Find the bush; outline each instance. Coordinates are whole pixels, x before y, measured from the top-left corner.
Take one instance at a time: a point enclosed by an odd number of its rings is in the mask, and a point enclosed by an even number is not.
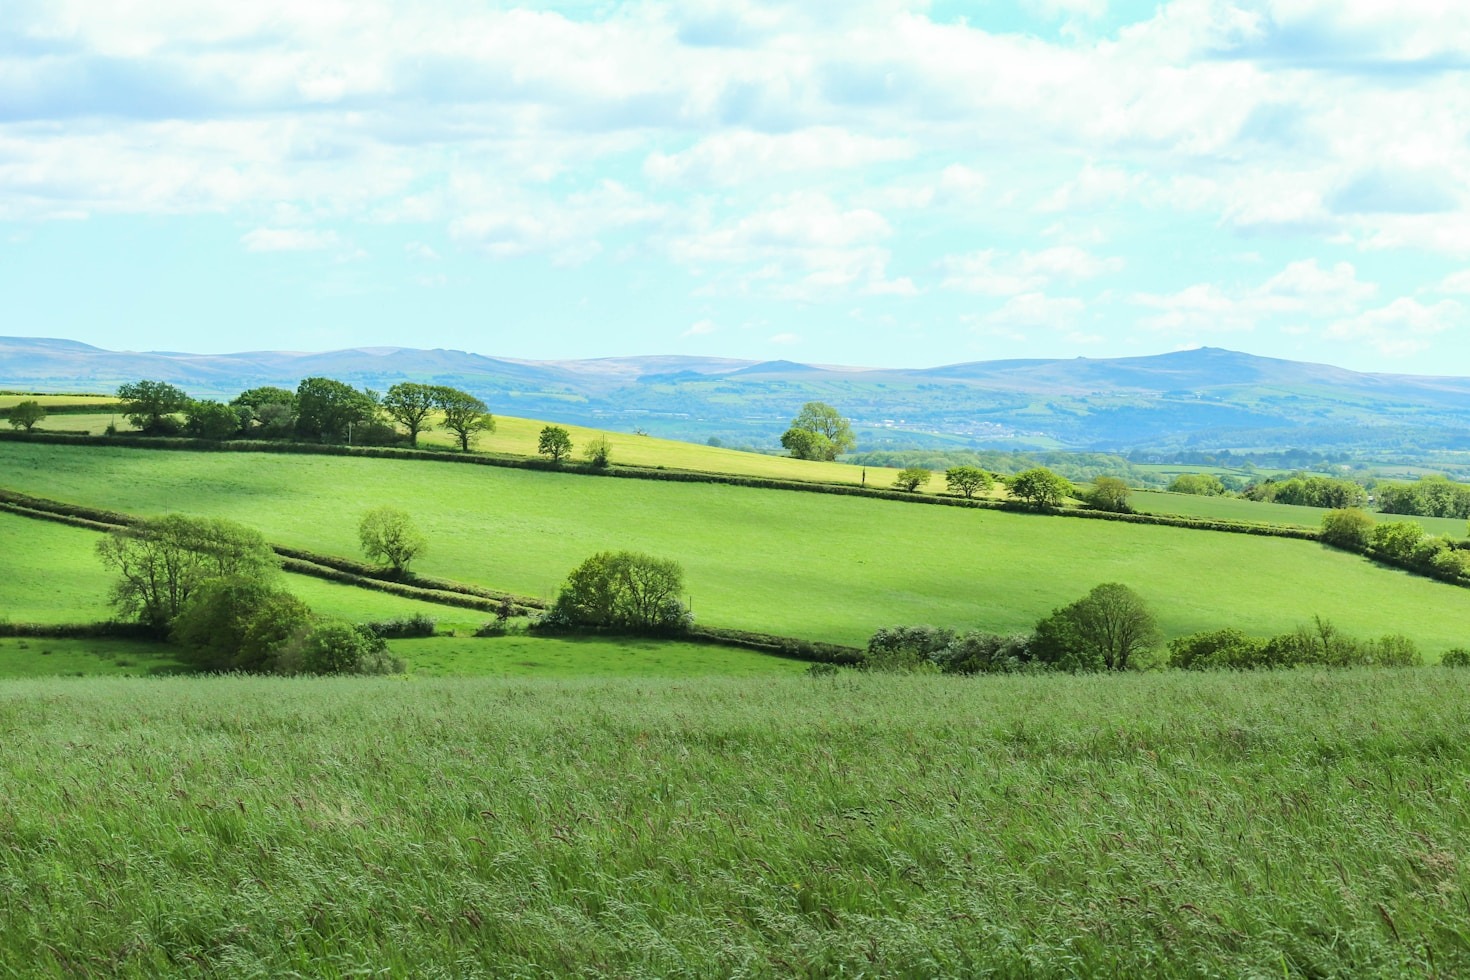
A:
[[[611,453],[611,446],[605,435],[598,435],[588,442],[583,451],[584,457],[591,468],[596,469],[605,469],[610,465]]]
[[[692,618],[679,599],[683,587],[682,568],[676,562],[630,551],[594,554],[571,572],[552,607],[540,622],[546,627],[611,627],[643,632],[681,632],[688,629]]]
[[[1370,543],[1375,524],[1374,518],[1360,508],[1350,507],[1331,511],[1323,517],[1320,539],[1323,543],[1340,548],[1355,551],[1365,551]]]
[[[1182,474],[1174,478],[1166,487],[1169,492],[1194,495],[1217,496],[1225,494],[1226,490],[1221,480],[1215,475],[1203,473]]]
[[[1199,633],[1177,638],[1169,643],[1167,663],[1173,668],[1201,670],[1210,669],[1253,669],[1264,665],[1265,641],[1251,637],[1235,627]]]
[[[1097,510],[1119,513],[1131,513],[1130,490],[1124,481],[1118,478],[1109,476],[1100,476],[1095,479],[1093,488],[1087,497],[1088,505]]]
[[[405,668],[403,661],[391,655],[384,640],[366,628],[335,620],[319,621],[292,649],[283,653],[279,660],[278,672],[292,674],[325,675],[402,673]]]
[[[288,592],[257,580],[230,577],[210,580],[198,587],[184,603],[172,624],[171,639],[185,650],[185,658],[205,669],[262,672],[273,671],[279,654],[307,633],[311,623],[311,614],[307,606]]]
[[[436,636],[437,619],[423,613],[417,613],[412,616],[365,623],[364,627],[380,639],[398,639]]]
[[[1441,665],[1447,667],[1455,667],[1459,668],[1470,667],[1470,650],[1462,647],[1457,647],[1445,652],[1441,660]]]
[[[361,548],[368,560],[385,562],[398,578],[405,575],[411,562],[426,551],[427,541],[407,512],[391,507],[379,507],[365,513],[360,521],[358,531]]]

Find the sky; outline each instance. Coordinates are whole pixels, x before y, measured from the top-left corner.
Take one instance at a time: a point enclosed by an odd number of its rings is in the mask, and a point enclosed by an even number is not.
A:
[[[5,0],[0,5],[0,335],[68,338],[112,349],[215,352],[372,346],[439,347],[533,360],[670,353],[905,368],[1012,357],[1131,357],[1205,345],[1391,373],[1470,374],[1470,5],[1460,0],[866,0],[492,3],[463,0]]]

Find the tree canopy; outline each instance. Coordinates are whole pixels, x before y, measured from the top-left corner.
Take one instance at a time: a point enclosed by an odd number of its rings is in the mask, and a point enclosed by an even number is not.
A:
[[[677,562],[630,551],[598,553],[587,559],[569,575],[547,617],[550,624],[624,628],[643,631],[667,631],[687,628],[689,616],[679,598],[683,585],[683,570]]]
[[[1095,509],[1121,513],[1130,513],[1132,509],[1130,502],[1130,489],[1124,481],[1116,477],[1100,476],[1093,481],[1093,488],[1087,496],[1087,504]]]
[[[782,436],[781,443],[795,458],[823,460],[832,460],[854,448],[855,441],[849,421],[831,406],[821,402],[807,402]]]
[[[11,427],[17,430],[23,429],[28,432],[32,430],[34,426],[46,417],[46,412],[39,402],[35,400],[27,400],[18,403],[10,411],[8,420]]]
[[[560,426],[548,425],[541,430],[538,440],[538,453],[548,457],[555,463],[559,463],[572,452],[572,441],[568,430]]]
[[[495,423],[484,402],[478,398],[463,391],[448,386],[436,386],[433,391],[436,406],[442,413],[444,418],[443,427],[455,434],[459,442],[461,451],[468,452],[481,432],[494,432]]]
[[[364,553],[369,560],[386,563],[396,575],[404,575],[413,560],[423,554],[427,547],[427,541],[408,513],[400,509],[385,506],[373,509],[364,514],[359,523],[359,540]]]
[[[171,417],[186,408],[190,401],[189,397],[182,389],[163,381],[141,380],[119,386],[117,393],[120,403],[120,410],[130,423],[146,433],[153,434],[176,431],[177,425]]]
[[[975,466],[962,465],[946,469],[945,476],[947,487],[950,492],[959,494],[968,499],[973,497],[978,492],[988,491],[994,486],[994,479],[988,471]]]
[[[1073,491],[1070,482],[1044,467],[1036,467],[1014,475],[1008,482],[1009,493],[1014,497],[1038,509],[1055,508]]]
[[[301,381],[296,392],[297,428],[301,435],[323,442],[343,442],[349,440],[353,426],[370,422],[377,416],[378,406],[369,394],[337,380],[312,376]]]
[[[436,386],[418,383],[406,382],[392,385],[381,400],[381,408],[387,416],[408,430],[410,445],[416,447],[418,434],[425,429],[428,416],[437,408],[438,399]]]
[[[1155,618],[1137,593],[1121,583],[1105,583],[1095,587],[1084,597],[1055,611],[1037,624],[1032,649],[1036,659],[1066,670],[1123,670],[1136,663],[1140,656],[1156,646],[1160,636]]]

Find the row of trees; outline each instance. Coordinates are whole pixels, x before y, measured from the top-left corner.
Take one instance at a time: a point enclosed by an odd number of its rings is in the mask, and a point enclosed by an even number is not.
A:
[[[1243,487],[1238,493],[1243,499],[1332,509],[1363,508],[1372,502],[1381,513],[1397,515],[1470,519],[1470,486],[1454,482],[1439,474],[1426,474],[1413,483],[1371,482],[1365,485],[1350,479],[1295,473],[1283,478],[1266,478]],[[1167,488],[1172,492],[1211,496],[1226,495],[1231,489],[1218,477],[1207,472],[1177,475]]]
[[[386,444],[402,439],[396,426],[401,426],[414,447],[419,435],[435,425],[453,433],[462,451],[468,451],[482,433],[495,430],[494,420],[481,400],[453,387],[406,382],[393,385],[385,394],[359,389],[333,379],[313,376],[300,382],[294,391],[269,385],[246,390],[229,402],[191,398],[181,389],[165,382],[145,380],[124,384],[118,390],[121,411],[130,423],[148,435],[174,435],[182,433],[199,438],[221,440],[242,437],[272,439],[297,438],[326,443]]]
[[[1321,540],[1331,546],[1367,554],[1451,582],[1470,582],[1470,551],[1459,548],[1451,537],[1430,535],[1418,522],[1409,521],[1377,522],[1373,516],[1359,508],[1342,508],[1324,515],[1321,528]]]

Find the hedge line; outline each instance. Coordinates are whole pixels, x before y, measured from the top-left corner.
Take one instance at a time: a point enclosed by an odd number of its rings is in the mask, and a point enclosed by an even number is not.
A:
[[[0,637],[43,638],[69,639],[84,638],[158,639],[158,633],[145,624],[110,621],[94,623],[50,624],[0,621]]]
[[[854,665],[863,662],[864,651],[859,648],[744,630],[697,625],[690,628],[686,635],[691,639],[716,645],[742,648],[808,662],[844,665]]]
[[[293,558],[283,558],[282,567],[286,571],[427,602],[491,612],[497,611],[500,605],[498,601],[458,592],[446,592],[420,588],[406,584],[361,576],[340,570]],[[519,615],[528,615],[530,610],[522,610]]]

